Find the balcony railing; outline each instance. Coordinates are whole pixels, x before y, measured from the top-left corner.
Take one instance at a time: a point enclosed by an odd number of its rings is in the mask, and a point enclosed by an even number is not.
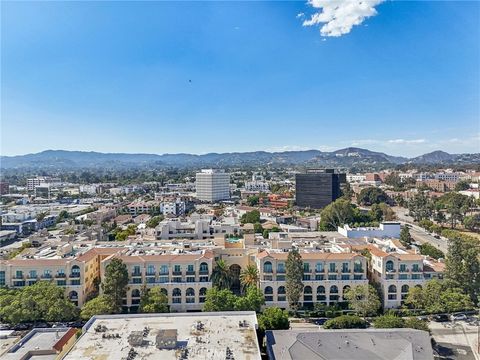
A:
[[[38,277],[38,275],[37,274],[31,275],[33,274],[28,274],[27,277],[29,279],[37,279]]]
[[[270,274],[273,273],[273,269],[271,268],[265,268],[267,269],[264,268],[263,272],[266,273]]]
[[[26,277],[22,274],[18,274],[20,275],[16,275],[12,278],[16,279],[21,279],[22,280]]]
[[[354,272],[357,273],[363,273],[364,272],[363,268],[354,268]]]
[[[172,274],[174,275],[178,275],[176,276],[181,275],[182,275],[182,271],[173,271]]]
[[[194,270],[190,271],[187,270],[186,273],[186,275],[195,275],[196,273]]]
[[[69,277],[72,278],[78,278],[80,277],[80,273],[71,273]]]
[[[142,276],[142,273],[140,272],[133,272],[132,271],[131,276]]]
[[[50,274],[44,274],[40,276],[42,277],[40,278],[48,279],[52,278],[52,275]]]
[[[208,269],[200,269],[199,272],[200,275],[208,275],[209,271],[208,273]]]
[[[276,272],[278,274],[285,274],[286,272],[286,270],[284,269],[277,269]]]
[[[66,274],[64,273],[58,273],[54,276],[57,278],[66,278]]]

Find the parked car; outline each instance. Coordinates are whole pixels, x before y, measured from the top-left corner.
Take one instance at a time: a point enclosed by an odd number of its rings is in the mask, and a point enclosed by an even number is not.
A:
[[[462,313],[458,314],[453,314],[450,316],[450,320],[453,321],[457,321],[462,320],[464,321],[468,319],[467,315]]]
[[[327,318],[317,318],[319,319],[315,319],[314,323],[317,325],[321,326],[322,325],[329,319]]]
[[[32,327],[32,324],[26,323],[22,323],[15,325],[13,328],[13,330],[17,331],[28,330]]]
[[[435,315],[431,317],[431,320],[437,322],[445,322],[449,321],[449,319],[448,315],[444,314],[439,314],[441,315]]]

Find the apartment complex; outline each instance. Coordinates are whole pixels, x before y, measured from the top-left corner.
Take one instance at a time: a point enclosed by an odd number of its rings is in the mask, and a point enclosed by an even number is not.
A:
[[[343,295],[350,287],[368,283],[366,258],[358,254],[350,253],[301,252],[304,270],[303,281],[304,287],[301,301],[304,307],[312,307],[314,303],[332,304],[343,301]],[[281,251],[264,251],[255,258],[260,277],[260,286],[265,295],[266,306],[277,306],[283,308],[289,308],[286,296],[286,262],[289,252]]]
[[[210,169],[203,169],[201,172],[196,174],[196,195],[199,200],[209,202],[214,202],[224,200],[228,200],[230,197],[230,175],[222,170]]]
[[[309,169],[306,173],[296,174],[295,178],[296,200],[296,205],[302,207],[307,207],[317,209],[323,208],[341,196],[340,185],[346,181],[346,175],[344,174],[337,173],[332,169]]]

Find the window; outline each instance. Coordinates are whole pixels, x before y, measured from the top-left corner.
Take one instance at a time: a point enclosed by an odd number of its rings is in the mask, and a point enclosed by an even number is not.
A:
[[[316,299],[317,297],[317,301],[324,301],[326,300],[325,291],[325,287],[323,286],[319,286],[318,285],[316,293],[317,293]]]
[[[133,268],[133,276],[141,276],[141,272],[140,267],[139,265],[135,265]]]
[[[394,265],[393,261],[390,260],[386,262],[386,270],[389,271],[393,271],[394,269]]]
[[[177,304],[181,303],[181,290],[178,288],[174,288],[172,294],[172,302]]]
[[[169,281],[169,277],[167,276],[160,276],[158,281],[160,282],[158,283],[168,283]]]
[[[328,276],[328,280],[337,280],[337,275],[333,275],[329,274]]]
[[[192,273],[196,270],[194,270],[194,265],[189,264],[188,266],[187,264],[187,272]]]
[[[312,290],[311,286],[305,286],[304,289],[304,302],[309,302],[313,301]]]
[[[419,264],[413,264],[412,267],[412,271],[415,272],[420,272]]]
[[[414,280],[418,280],[422,278],[422,274],[412,274],[412,279]]]
[[[277,291],[278,295],[277,299],[278,299],[279,302],[284,301],[286,301],[286,291],[284,286],[280,286]]]
[[[44,272],[43,277],[46,278],[50,278],[51,276],[51,270],[46,269],[45,271],[44,269]]]
[[[132,291],[132,295],[131,293],[132,298],[139,297],[141,296],[140,291],[139,289],[135,289],[133,290]]]
[[[304,273],[306,273],[310,272],[310,264],[306,262],[303,263]]]
[[[208,273],[208,264],[204,262],[200,264],[200,271],[201,275],[203,273]]]
[[[400,268],[399,271],[402,272],[406,272],[406,264],[400,264]]]
[[[153,265],[148,265],[147,268],[147,274],[145,275],[150,276],[155,275],[155,266]]]
[[[330,263],[329,266],[329,271],[332,272],[336,272],[336,264],[334,263]]]
[[[186,282],[189,283],[194,283],[195,281],[195,277],[193,276],[187,276],[186,278]]]
[[[399,280],[404,280],[408,279],[408,275],[406,274],[399,274]]]
[[[345,272],[350,272],[349,267],[349,263],[342,263],[342,272],[347,273]]]
[[[71,273],[71,277],[80,277],[80,270],[79,266],[75,265],[73,267],[72,265]]]
[[[168,265],[164,265],[166,264],[160,266],[160,275],[169,275],[169,269]]]
[[[338,287],[335,285],[334,285],[330,287],[330,293],[338,293]]]
[[[195,303],[195,290],[192,288],[187,288],[186,293],[186,303]]]
[[[29,273],[29,277],[33,279],[37,278],[37,271],[35,270],[31,270]]]
[[[266,273],[271,273],[273,272],[272,267],[272,263],[270,261],[266,261],[263,266],[263,272]]]
[[[397,291],[397,289],[395,285],[390,285],[388,288],[388,293],[396,293]]]
[[[174,265],[174,273],[179,274],[177,273],[181,273],[181,265]]]
[[[315,280],[319,281],[323,281],[325,279],[325,275],[321,274],[316,274],[315,276]]]
[[[136,277],[132,279],[132,283],[135,284],[141,284],[142,282],[142,278],[140,277]],[[148,279],[150,279],[149,277]]]
[[[407,285],[402,285],[401,290],[402,293],[408,293],[409,290],[409,286]]]
[[[57,280],[57,286],[66,286],[66,280]]]
[[[283,263],[278,263],[277,266],[277,273],[285,273],[285,264]]]
[[[155,283],[155,278],[153,277],[147,277],[146,279],[146,283],[152,284],[150,283]]]
[[[350,289],[350,286],[346,285],[347,286],[344,286],[342,291],[343,293],[343,298],[344,302],[346,300],[345,295]]]
[[[81,283],[80,284],[80,279],[74,279],[72,280],[71,281],[71,285],[80,285]]]
[[[279,281],[285,281],[285,275],[277,275],[276,280]]]
[[[319,263],[321,262],[317,263],[316,262],[315,271],[318,272],[323,272],[324,270],[324,268],[323,263]]]
[[[273,301],[273,288],[269,286],[267,286],[264,291],[265,296],[265,300],[266,302],[270,302]]]
[[[362,280],[363,279],[363,275],[354,275],[354,280]]]
[[[311,275],[309,274],[304,274],[303,277],[303,281],[310,281],[311,277]]]
[[[0,271],[0,286],[5,286],[6,282],[5,275],[5,271]]]
[[[354,265],[354,272],[363,272],[363,266],[361,261],[359,260],[355,260]]]
[[[207,288],[201,288],[199,292],[199,301],[200,303],[204,303],[205,301],[206,294],[207,292]]]
[[[350,280],[350,275],[346,275],[342,274],[341,276],[341,280]]]

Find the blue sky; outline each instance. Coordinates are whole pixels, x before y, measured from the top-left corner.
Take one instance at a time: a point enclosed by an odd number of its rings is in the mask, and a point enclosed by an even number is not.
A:
[[[303,27],[313,14],[332,10],[318,4],[316,6],[302,2],[1,2],[1,155],[22,154],[50,149],[83,150],[108,152],[189,153],[309,149],[332,150],[350,146],[362,147],[397,155],[413,156],[438,149],[453,152],[480,152],[480,2],[429,1],[373,1],[369,16],[360,17],[361,24],[352,26],[326,21]]]

